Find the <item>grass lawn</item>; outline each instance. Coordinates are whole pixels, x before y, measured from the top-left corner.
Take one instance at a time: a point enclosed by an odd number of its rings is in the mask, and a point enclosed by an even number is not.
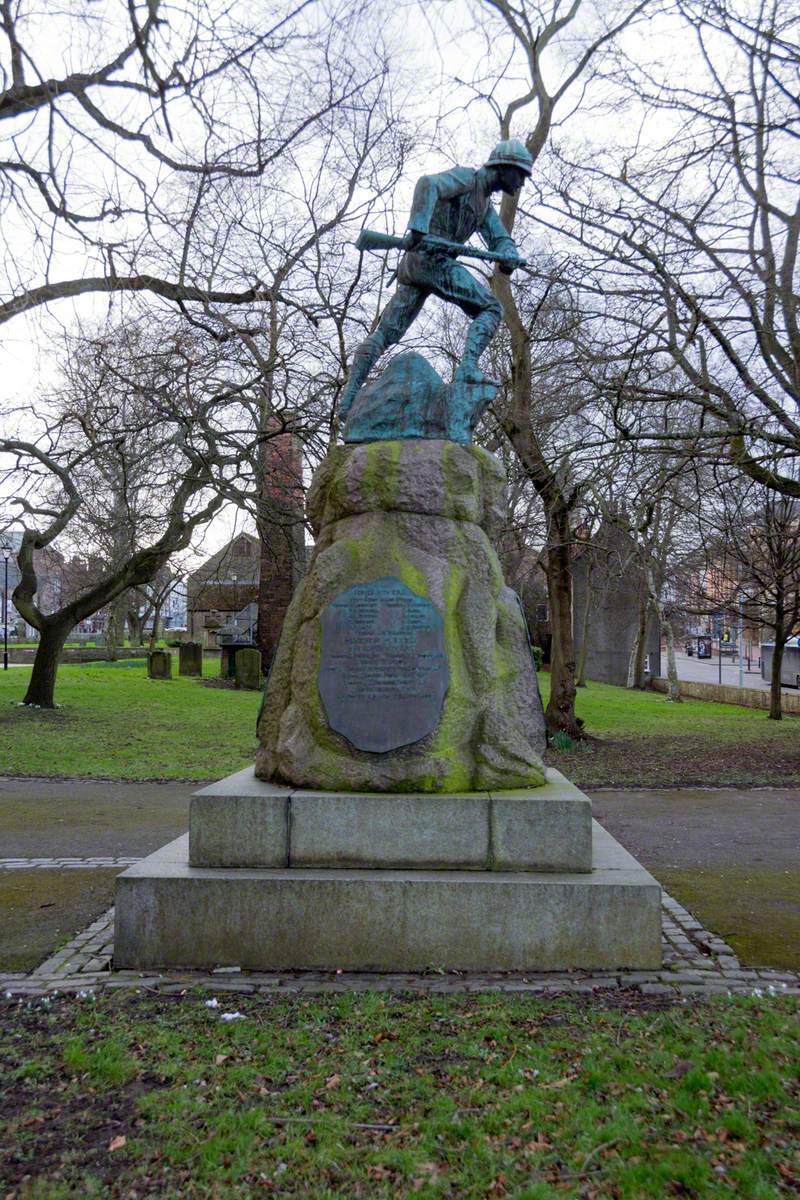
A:
[[[253,762],[255,750],[255,722],[261,695],[257,692],[205,687],[198,678],[177,677],[177,662],[173,663],[174,678],[169,681],[148,680],[145,660],[123,660],[117,663],[66,665],[59,667],[55,710],[34,710],[19,706],[26,688],[30,670],[21,666],[0,673],[0,774],[127,779],[218,779]],[[205,675],[216,676],[220,668],[217,659],[205,660]]]
[[[570,751],[548,750],[547,761],[561,770],[580,787],[759,786],[800,786],[800,719],[786,716],[781,722],[769,721],[764,711],[699,700],[686,700],[679,704],[669,703],[664,695],[591,682],[578,691],[576,711],[584,721],[589,740]],[[549,675],[543,672],[539,675],[544,704],[549,694]]]
[[[129,779],[205,779],[222,777],[252,762],[255,748],[254,723],[261,697],[257,693],[204,687],[197,679],[177,677],[168,682],[148,680],[143,660],[124,660],[119,663],[64,665],[59,670],[56,698],[61,707],[51,712],[18,708],[27,683],[28,668],[14,668],[0,674],[0,774]],[[762,711],[693,700],[673,706],[659,693],[634,691],[592,682],[578,693],[577,709],[591,740],[570,751],[548,750],[548,760],[582,787],[617,786],[655,787],[686,785],[800,785],[800,719],[789,717],[780,722],[770,722]],[[218,665],[215,658],[204,663],[206,675],[217,675]],[[541,673],[542,692],[546,704],[549,676]]]
[[[503,997],[392,997],[373,993],[304,999],[222,995],[215,1010],[200,992],[170,997],[125,994],[7,1007],[0,1015],[0,1076],[6,1085],[0,1107],[0,1176],[4,1196],[54,1200],[91,1197],[327,1197],[584,1198],[744,1197],[763,1200],[794,1192],[792,1102],[798,1099],[797,1005],[789,1000],[743,999],[676,1005]],[[243,1018],[224,1022],[224,1012],[239,1011]]]

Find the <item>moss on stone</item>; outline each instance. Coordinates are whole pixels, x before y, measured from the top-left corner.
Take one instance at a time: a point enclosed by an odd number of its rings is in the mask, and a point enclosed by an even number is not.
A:
[[[755,866],[705,867],[688,870],[657,868],[655,872],[661,883],[705,925],[728,942],[744,965],[800,970],[800,869]]]
[[[433,740],[432,754],[443,762],[445,774],[439,786],[441,791],[454,791],[472,786],[472,763],[465,762],[463,750],[466,735],[474,721],[474,712],[465,712],[470,694],[470,683],[463,657],[463,642],[458,615],[458,607],[467,574],[455,564],[451,564],[445,585],[444,637],[449,669],[449,684],[441,718]]]
[[[368,494],[376,500],[376,506],[387,511],[392,509],[397,492],[397,472],[403,443],[393,440],[368,443],[365,448],[366,462],[362,479],[363,493]]]
[[[543,742],[541,715],[527,710],[518,692],[535,692],[523,629],[517,629],[508,604],[500,563],[485,530],[468,516],[480,518],[483,494],[495,507],[503,489],[502,473],[489,453],[448,443],[386,441],[342,449],[324,465],[313,486],[316,509],[325,515],[307,575],[289,611],[274,674],[268,688],[260,762],[295,785],[335,790],[466,791],[485,788],[487,779],[499,786],[529,786],[536,783],[537,738]],[[434,602],[442,611],[449,680],[437,728],[417,743],[380,756],[357,750],[328,726],[318,687],[321,646],[320,611],[346,588],[390,576],[399,579],[409,590]],[[420,512],[406,507],[421,488]]]

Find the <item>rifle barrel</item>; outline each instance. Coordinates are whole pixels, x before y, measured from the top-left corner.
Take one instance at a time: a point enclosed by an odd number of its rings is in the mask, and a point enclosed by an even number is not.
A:
[[[494,252],[451,241],[432,235],[426,235],[417,246],[416,249],[428,248],[459,256],[494,262],[506,262],[508,257]],[[361,251],[374,250],[407,249],[404,238],[362,228],[355,246]],[[527,260],[521,258],[517,260],[519,266],[527,266]]]

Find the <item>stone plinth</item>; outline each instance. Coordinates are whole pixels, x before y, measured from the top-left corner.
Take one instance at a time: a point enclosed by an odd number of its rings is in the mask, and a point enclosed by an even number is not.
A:
[[[545,743],[544,720],[524,619],[516,595],[506,587],[493,543],[504,517],[505,476],[497,459],[479,447],[442,440],[408,439],[334,448],[315,476],[308,498],[308,512],[317,540],[309,568],[289,608],[266,692],[259,728],[261,746],[255,767],[258,777],[304,789],[337,792],[457,793],[536,787],[545,782],[541,756]],[[360,747],[332,728],[318,686],[323,655],[323,616],[351,589],[384,583],[398,593],[402,587],[426,602],[442,618],[447,677],[446,693],[427,733],[414,742],[379,754]],[[365,640],[365,694],[377,705],[376,723],[393,721],[391,672],[369,675]],[[379,650],[385,665],[388,634]],[[395,695],[402,702],[404,685],[396,684]],[[408,621],[397,636],[410,638]],[[358,693],[357,683],[349,681],[350,697]]]
[[[115,967],[145,970],[162,967],[208,968],[224,964],[264,970],[314,968],[419,972],[431,966],[462,970],[548,970],[614,968],[654,969],[660,965],[660,886],[612,837],[594,824],[593,870],[589,874],[452,870],[448,871],[190,868],[186,835],[117,877]]]
[[[395,868],[547,872],[591,872],[591,807],[589,799],[552,768],[547,771],[547,783],[538,789],[458,794],[329,793],[278,787],[255,778],[250,768],[197,792],[191,803],[189,859],[192,866],[365,868]]]

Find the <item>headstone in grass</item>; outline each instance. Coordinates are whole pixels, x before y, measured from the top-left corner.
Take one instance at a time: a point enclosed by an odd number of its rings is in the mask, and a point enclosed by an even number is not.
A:
[[[201,676],[203,668],[203,652],[202,643],[190,641],[181,644],[179,648],[179,676]]]
[[[260,651],[256,649],[245,648],[237,651],[235,657],[235,673],[237,686],[249,690],[260,690],[262,685],[261,656]]]
[[[169,652],[164,650],[156,650],[148,653],[148,676],[152,679],[163,679],[167,680],[172,678],[172,658]]]

